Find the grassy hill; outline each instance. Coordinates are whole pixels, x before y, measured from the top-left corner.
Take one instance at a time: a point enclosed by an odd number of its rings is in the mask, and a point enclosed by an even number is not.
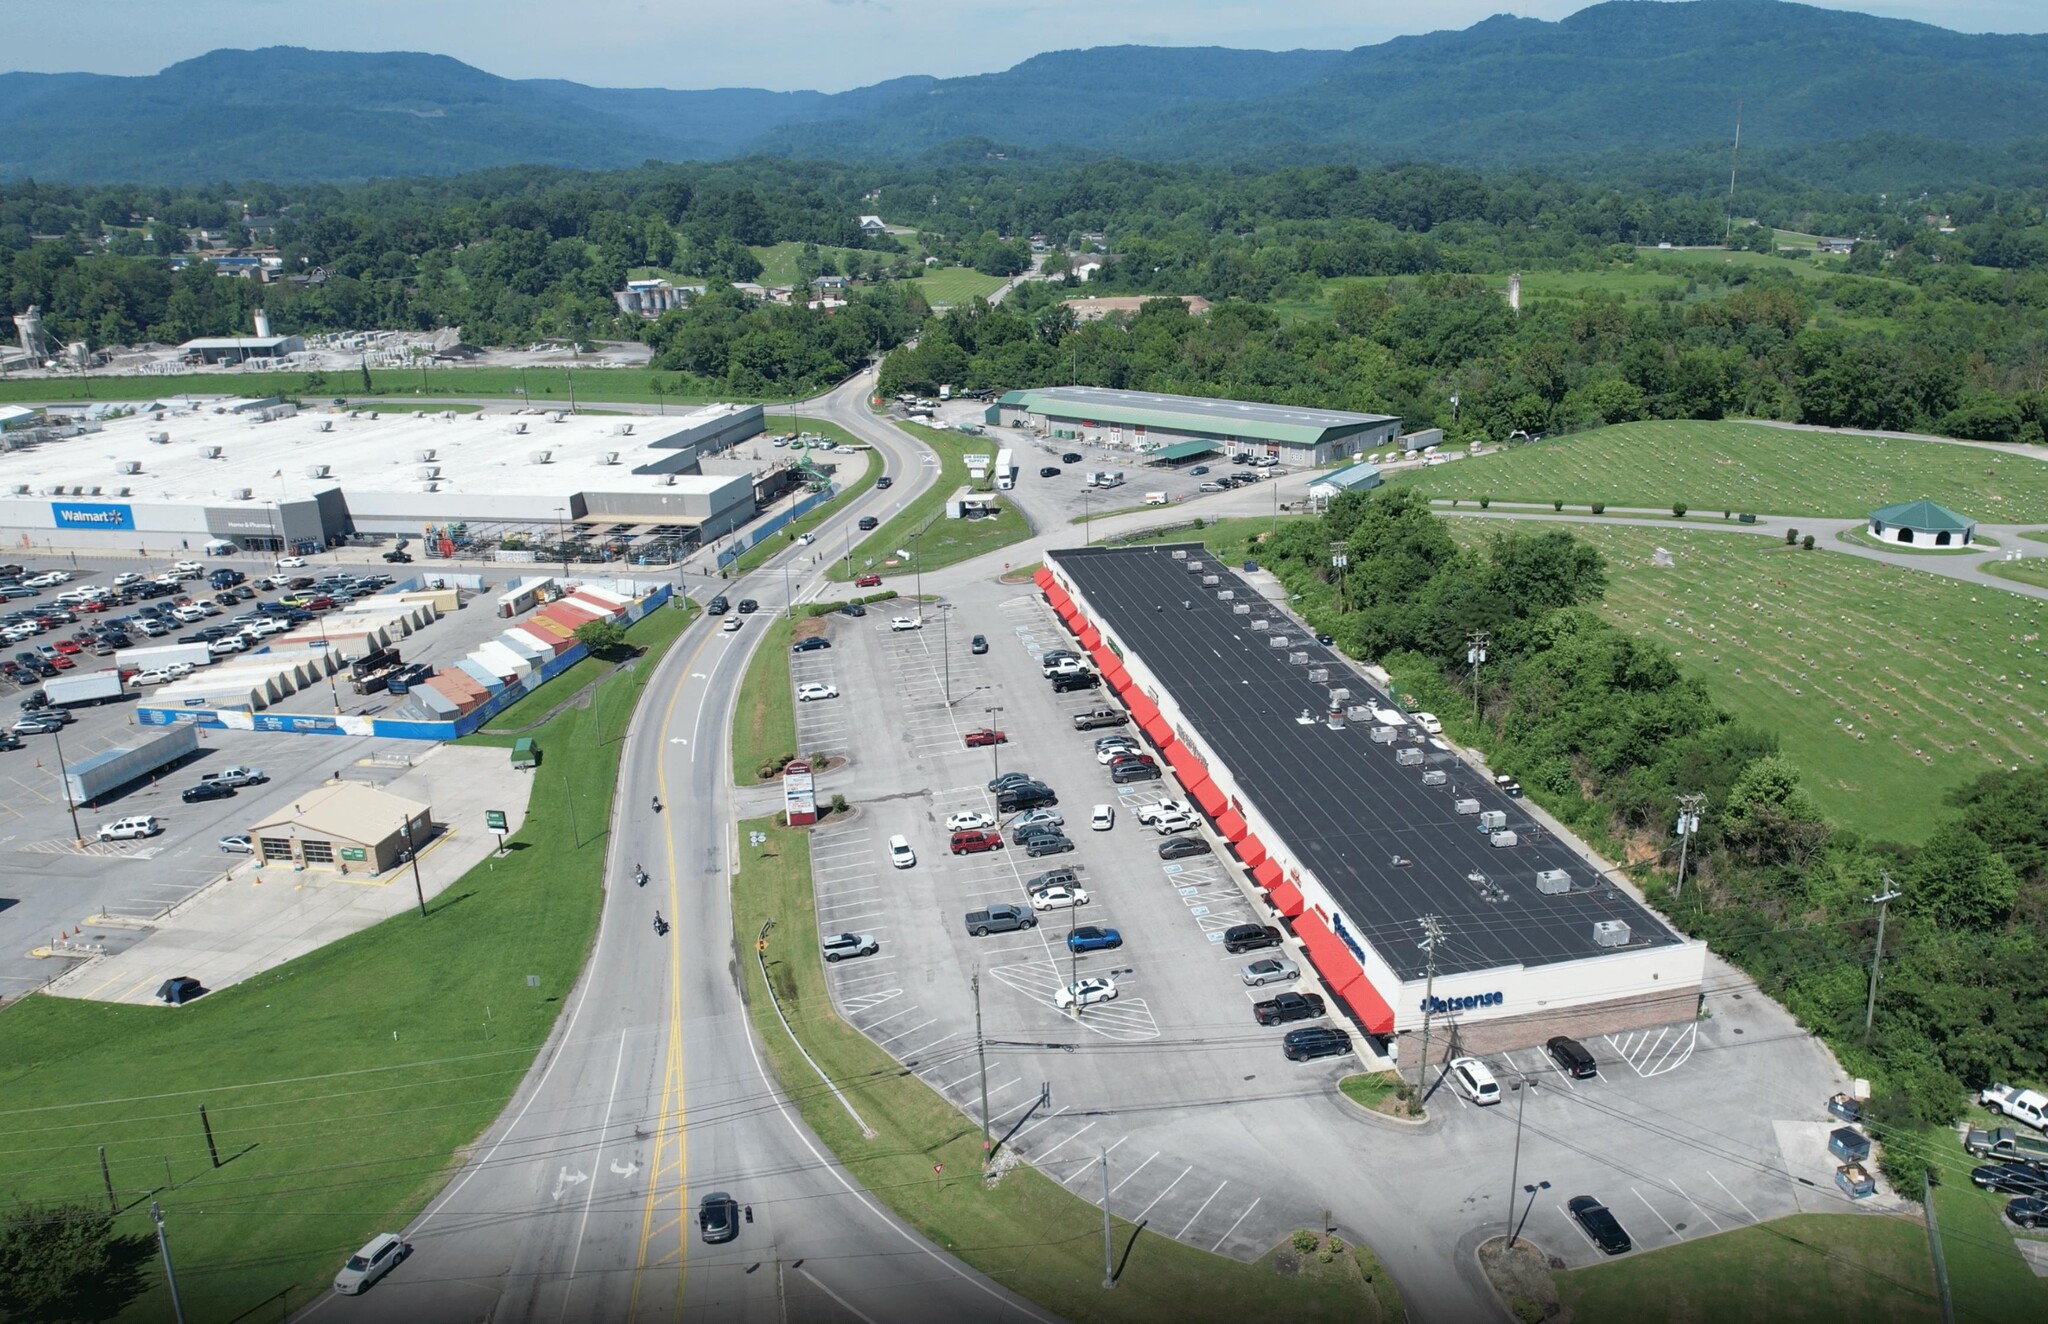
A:
[[[2040,602],[1998,590],[1816,549],[1809,553],[1766,538],[1705,529],[1581,525],[1572,530],[1608,557],[1611,582],[1603,609],[1619,626],[1668,646],[1678,666],[1701,678],[1724,709],[1777,735],[1820,806],[1837,823],[1874,837],[1917,842],[1939,821],[1944,793],[1991,770],[2031,765],[2048,755],[2048,612]],[[1451,529],[1461,540],[1476,541],[1506,527],[1533,527],[1504,521],[1452,518]],[[1674,566],[1652,565],[1658,546],[1673,552]]]
[[[1433,498],[1549,503],[1560,500],[1580,509],[1594,502],[1663,510],[1682,500],[1694,514],[1718,514],[1724,510],[1798,516],[1860,517],[1878,506],[1925,497],[1988,523],[2032,520],[2048,507],[2048,465],[2023,455],[1970,446],[1788,429],[1746,422],[1644,421],[1589,431],[1395,476],[1392,483],[1417,487]]]

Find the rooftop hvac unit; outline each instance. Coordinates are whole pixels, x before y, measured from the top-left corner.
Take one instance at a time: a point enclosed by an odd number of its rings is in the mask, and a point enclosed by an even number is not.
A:
[[[1461,815],[1470,814],[1477,814],[1481,812],[1481,807],[1478,800],[1470,798],[1461,798],[1454,803],[1454,812]]]
[[[1220,577],[1213,574],[1206,574],[1202,576],[1201,581],[1205,586],[1213,586],[1220,583]]]
[[[442,417],[444,421],[453,421],[457,416],[455,411],[451,409],[442,411]]]
[[[509,424],[507,430],[514,435],[524,435],[528,429],[528,423],[524,420],[517,420]]]
[[[241,487],[232,490],[232,497],[237,500],[250,500],[253,496],[253,488]]]
[[[1491,831],[1505,827],[1506,823],[1506,814],[1502,810],[1483,811],[1479,816],[1479,825],[1481,830]],[[1421,750],[1405,751],[1413,752],[1419,755]]]
[[[1595,921],[1593,928],[1593,939],[1596,945],[1602,947],[1618,947],[1627,945],[1630,940],[1630,930],[1627,922],[1618,920]]]
[[[369,412],[368,418],[373,421],[380,419],[380,412],[374,410]]]
[[[606,465],[615,465],[619,463],[619,457],[620,453],[616,451],[607,451],[603,453],[602,463]]]
[[[1254,619],[1248,623],[1248,628],[1254,631],[1264,631],[1270,628],[1270,621],[1263,619]]]
[[[1203,571],[1205,567],[1205,562],[1198,560],[1191,560],[1185,563],[1185,569],[1192,573],[1199,573]]]
[[[557,410],[551,416],[552,422],[559,424],[565,421],[568,416],[567,411],[561,411]]]
[[[425,463],[433,462],[437,457],[437,448],[423,448],[416,451],[415,457],[418,462]]]
[[[1276,634],[1268,637],[1269,647],[1276,649],[1288,648],[1292,642],[1288,636]]]
[[[149,439],[152,443],[159,444],[168,444],[170,440],[170,436],[167,432],[160,431],[149,434]]]
[[[1539,870],[1536,875],[1537,887],[1540,893],[1551,895],[1567,894],[1571,889],[1570,875],[1564,870],[1558,869]]]
[[[664,485],[671,486],[676,485],[676,475],[672,473],[664,475]]]
[[[125,474],[138,474],[143,470],[142,462],[137,460],[126,460],[118,463],[117,468],[118,472]]]
[[[103,495],[103,487],[99,485],[93,485],[90,490],[89,495],[96,497]]]
[[[205,447],[202,452],[205,458],[214,459],[222,458],[224,453],[224,447],[215,445]]]
[[[1234,615],[1248,615],[1251,609],[1251,603],[1238,603],[1233,605],[1232,611]],[[1232,590],[1225,590],[1217,594],[1219,600],[1227,601],[1233,598],[1234,594]]]
[[[1393,744],[1395,739],[1395,734],[1392,728],[1386,727],[1373,727],[1368,738],[1374,743]]]
[[[1422,775],[1422,784],[1426,786],[1441,786],[1447,783],[1447,773],[1442,769],[1425,771]]]
[[[533,464],[540,465],[545,465],[552,462],[552,450],[537,450],[530,453],[530,459]]]
[[[324,479],[331,475],[331,466],[327,464],[308,465],[305,471],[307,477],[315,479]]]
[[[1419,766],[1423,760],[1423,754],[1421,750],[1413,747],[1397,750],[1396,755],[1396,763],[1400,766]]]
[[[1329,678],[1329,671],[1327,667],[1313,667],[1307,673],[1307,679],[1312,682],[1317,683],[1327,682]]]
[[[64,487],[61,485],[46,485],[42,490],[42,494],[46,496],[59,497],[64,496]]]
[[[1491,846],[1495,848],[1512,848],[1517,846],[1519,841],[1517,833],[1512,830],[1497,830],[1492,832],[1488,838]]]
[[[333,429],[333,420],[329,419],[324,419],[320,421],[318,430],[322,433],[330,433]]]
[[[115,496],[122,498],[130,497],[132,493],[132,488],[123,486],[116,489]]]
[[[418,468],[416,472],[417,477],[423,480],[440,478],[441,474],[441,467],[437,465],[425,465]]]
[[[31,494],[32,488],[30,484],[22,483],[13,484],[13,494],[19,496],[27,496]]]
[[[423,483],[423,491],[433,493],[438,491],[440,485],[438,481],[430,480]]]
[[[1188,553],[1183,549],[1179,550],[1174,550],[1171,554],[1172,558],[1178,560],[1186,560]]]
[[[634,425],[630,422],[621,422],[614,425],[612,429],[613,435],[622,436],[633,436]]]

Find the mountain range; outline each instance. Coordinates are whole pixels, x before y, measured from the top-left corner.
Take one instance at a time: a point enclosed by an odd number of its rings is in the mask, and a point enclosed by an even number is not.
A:
[[[1041,53],[1001,72],[960,78],[902,77],[840,93],[599,88],[562,80],[506,80],[445,56],[416,53],[340,53],[282,47],[216,51],[146,76],[0,73],[0,112],[12,130],[0,144],[0,176],[79,181],[317,180],[446,173],[513,164],[608,167],[753,155],[860,160],[905,159],[969,139],[987,150],[1124,155],[1142,159],[1236,162],[1426,159],[1485,167],[1551,161],[1620,149],[1677,150],[1729,138],[1740,101],[1744,143],[1794,146],[1888,136],[1987,148],[2041,135],[2048,124],[2048,36],[1967,35],[1924,24],[1769,0],[1608,0],[1555,22],[1499,15],[1464,29],[1404,37],[1343,52],[1128,46]]]

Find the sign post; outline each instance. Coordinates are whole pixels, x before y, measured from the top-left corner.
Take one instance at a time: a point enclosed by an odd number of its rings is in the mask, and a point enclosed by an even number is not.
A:
[[[485,814],[487,828],[496,834],[498,838],[497,854],[501,857],[506,853],[505,840],[508,829],[508,820],[505,811],[494,809],[486,809]]]

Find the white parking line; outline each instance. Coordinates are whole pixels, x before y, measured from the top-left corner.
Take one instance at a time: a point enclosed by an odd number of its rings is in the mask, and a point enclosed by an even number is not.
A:
[[[1067,1111],[1067,1107],[1063,1106],[1054,1112],[1025,1128],[1012,1138],[1012,1147],[1032,1132],[1058,1117]]]
[[[1217,1241],[1212,1247],[1212,1253],[1219,1252],[1221,1247],[1251,1213],[1261,1201],[1262,1197],[1255,1199]]]
[[[1228,1184],[1227,1178],[1201,1205],[1176,1236],[1176,1239],[1184,1238],[1195,1222],[1199,1219],[1216,1197]]]
[[[1694,1199],[1673,1180],[1670,1183],[1671,1187],[1693,1205],[1696,1210],[1712,1224],[1717,1232],[1723,1230],[1720,1224],[1706,1207]]]
[[[1077,1177],[1090,1171],[1097,1162],[1105,1158],[1129,1138],[1125,1136],[1120,1138],[1095,1157],[1081,1161],[1075,1172],[1062,1180],[1062,1185],[1069,1184]]]
[[[1147,1214],[1192,1170],[1192,1165],[1186,1168],[1142,1210],[1128,1221],[1137,1222],[1142,1222]]]
[[[918,1004],[914,1004],[889,1015],[878,1019],[872,1022],[866,1027],[862,1028],[862,1033],[871,1035],[872,1031],[881,1024],[918,1009]]]
[[[1709,1176],[1749,1217],[1752,1222],[1758,1222],[1762,1221],[1755,1212],[1751,1209],[1713,1173],[1709,1172]]]
[[[1098,1123],[1090,1121],[1080,1129],[1070,1134],[1042,1154],[1034,1157],[1032,1162],[1042,1165],[1049,1161],[1051,1157],[1059,1148],[1076,1139]]]
[[[891,1044],[904,1037],[923,1029],[934,1023],[937,1018],[930,1018],[925,1021],[887,1039],[877,1041],[877,1046],[886,1049]]]
[[[1125,1184],[1133,1178],[1158,1155],[1156,1151],[1128,1173],[1111,1188],[1110,1193],[1111,1198]]]
[[[907,1058],[917,1058],[950,1039],[954,1038],[961,1032],[951,1031],[937,1039],[913,1049],[907,1050],[904,1055]]]
[[[1631,1185],[1629,1188],[1645,1206],[1672,1234],[1676,1238],[1683,1239],[1675,1227],[1658,1212],[1643,1195]]]

